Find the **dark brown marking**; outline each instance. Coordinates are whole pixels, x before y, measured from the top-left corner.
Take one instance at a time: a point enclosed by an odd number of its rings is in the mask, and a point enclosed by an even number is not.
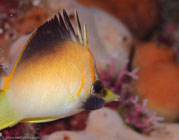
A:
[[[52,19],[48,21],[37,29],[37,31],[33,34],[35,34],[29,42],[29,43],[25,49],[25,50],[20,60],[21,61],[28,59],[33,56],[36,55],[41,54],[38,52],[44,52],[48,53],[54,50],[53,48],[57,46],[57,45],[66,41],[70,41],[73,42],[73,40],[71,36],[71,32],[75,33],[74,34],[73,37],[76,36],[76,35],[67,14],[64,9],[64,21],[60,13],[59,13],[57,18],[56,14]]]

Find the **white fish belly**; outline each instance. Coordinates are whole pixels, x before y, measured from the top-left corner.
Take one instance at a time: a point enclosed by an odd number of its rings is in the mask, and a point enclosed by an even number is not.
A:
[[[80,111],[81,109],[82,103],[83,101],[81,97],[77,98],[75,94],[76,93],[78,89],[76,88],[76,89],[72,95],[70,89],[58,80],[55,85],[58,83],[59,87],[54,86],[54,83],[50,82],[39,81],[39,83],[44,83],[42,84],[33,84],[33,88],[32,89],[30,85],[29,88],[24,88],[18,91],[13,91],[9,90],[8,95],[9,100],[14,109],[21,113],[25,118],[46,117],[53,117],[58,116],[63,117],[71,115]],[[85,89],[83,88],[80,94],[83,95],[86,93]],[[12,93],[10,92],[20,92],[20,94]],[[78,87],[79,89],[79,85],[78,83],[76,87]]]

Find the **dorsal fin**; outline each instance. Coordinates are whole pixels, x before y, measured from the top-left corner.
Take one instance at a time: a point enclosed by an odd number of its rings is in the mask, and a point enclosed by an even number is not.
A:
[[[16,68],[19,63],[19,61],[21,62],[26,59],[30,58],[30,57],[36,55],[34,54],[39,54],[39,51],[43,50],[48,52],[49,51],[53,50],[53,46],[55,46],[55,44],[61,43],[66,41],[70,41],[76,43],[78,43],[86,47],[88,43],[86,38],[87,36],[85,30],[84,38],[82,34],[80,22],[78,17],[76,17],[77,21],[77,29],[79,30],[78,33],[75,33],[75,30],[74,30],[69,18],[68,15],[64,9],[63,11],[63,19],[60,13],[58,13],[58,18],[56,15],[50,20],[45,23],[36,30],[36,32],[34,32],[26,44],[23,48],[20,54],[17,58],[8,76],[4,77],[5,79],[5,83],[3,89],[6,90],[8,89],[9,83]],[[76,11],[75,16],[78,16],[77,12]],[[82,42],[79,40],[83,40]]]
[[[77,12],[75,14],[77,21],[77,29],[79,30],[76,34],[67,13],[64,9],[63,12],[63,19],[60,13],[58,13],[58,17],[55,15],[52,19],[48,21],[37,29],[29,43],[25,49],[25,50],[22,56],[22,59],[25,59],[33,55],[40,50],[51,49],[53,48],[50,48],[56,44],[66,41],[71,41],[75,43],[78,43],[86,47],[87,42],[84,42],[86,35],[84,38],[81,31],[81,27]]]

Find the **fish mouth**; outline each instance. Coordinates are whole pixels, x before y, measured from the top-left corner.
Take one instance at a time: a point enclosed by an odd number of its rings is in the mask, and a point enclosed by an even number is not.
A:
[[[103,98],[96,96],[93,95],[91,96],[84,102],[83,107],[85,110],[95,110],[100,108],[104,106],[105,102],[105,100]]]

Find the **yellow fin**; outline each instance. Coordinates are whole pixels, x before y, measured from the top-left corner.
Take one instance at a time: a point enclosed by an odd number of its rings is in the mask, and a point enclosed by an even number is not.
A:
[[[42,117],[40,118],[30,118],[22,120],[21,122],[25,122],[34,123],[41,123],[53,121],[59,119],[55,117]]]
[[[5,91],[2,91],[1,89],[0,94],[0,130],[4,129],[8,127],[11,127],[19,122],[22,118],[22,116],[14,111],[9,104],[7,98]]]

